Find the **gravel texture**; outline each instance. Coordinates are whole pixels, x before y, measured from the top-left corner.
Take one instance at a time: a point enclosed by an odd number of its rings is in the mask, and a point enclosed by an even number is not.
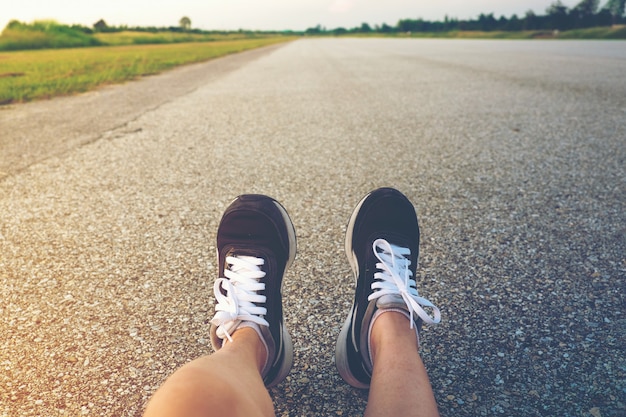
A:
[[[286,320],[294,342],[295,364],[290,376],[272,392],[278,416],[361,416],[368,394],[344,384],[333,366],[335,340],[352,300],[353,282],[343,250],[344,229],[354,206],[365,193],[380,186],[395,186],[414,202],[422,224],[419,291],[442,309],[443,323],[422,333],[422,354],[443,416],[626,416],[626,316],[624,299],[626,264],[626,43],[353,39],[309,39],[276,48],[171,99],[113,125],[119,126],[13,172],[5,172],[0,188],[0,416],[139,416],[146,401],[169,373],[196,356],[209,353],[208,322],[213,313],[212,283],[216,276],[215,233],[223,209],[238,193],[267,193],[282,202],[295,222],[299,254],[283,285]],[[45,137],[46,127],[25,116],[33,137]],[[2,110],[20,117],[21,105]],[[46,101],[52,112],[59,100]],[[91,113],[74,113],[80,121]]]

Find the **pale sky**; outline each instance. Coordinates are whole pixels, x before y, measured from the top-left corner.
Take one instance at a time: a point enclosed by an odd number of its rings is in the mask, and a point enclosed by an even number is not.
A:
[[[91,25],[102,18],[110,25],[149,26],[177,26],[181,17],[187,16],[191,19],[192,27],[208,30],[235,30],[239,29],[262,30],[302,30],[319,24],[330,29],[339,27],[352,28],[366,22],[371,25],[386,23],[393,26],[401,19],[409,18],[413,19],[442,20],[445,15],[462,19],[475,18],[481,13],[510,16],[515,13],[521,18],[529,8],[537,14],[544,14],[546,9],[555,0],[0,0],[0,29],[4,28],[10,19],[15,19],[26,22],[43,19],[53,19],[61,23]],[[581,0],[561,0],[568,7],[574,6]],[[607,0],[601,0],[602,6]]]

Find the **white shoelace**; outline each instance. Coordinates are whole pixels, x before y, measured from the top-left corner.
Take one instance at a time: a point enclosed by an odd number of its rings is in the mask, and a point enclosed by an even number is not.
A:
[[[371,287],[373,291],[368,298],[369,301],[377,299],[386,295],[400,295],[405,303],[409,311],[411,328],[413,328],[413,315],[416,314],[427,324],[436,324],[440,322],[441,318],[439,309],[428,300],[419,296],[416,286],[416,281],[412,277],[413,273],[409,268],[411,261],[405,256],[410,254],[410,249],[393,245],[383,239],[377,239],[373,244],[373,250],[380,262],[375,265],[381,272],[376,272],[374,276],[376,280],[372,283]],[[433,312],[433,318],[422,308],[425,307],[432,308]]]
[[[220,278],[215,281],[214,292],[217,302],[215,315],[210,322],[217,327],[217,336],[222,339],[226,338],[232,342],[231,334],[237,329],[242,322],[250,322],[269,327],[269,323],[262,317],[267,313],[267,308],[258,306],[266,301],[266,297],[257,293],[265,289],[265,283],[258,281],[266,275],[259,267],[264,264],[264,259],[248,256],[228,256],[225,262],[230,266],[224,270],[225,278]],[[225,289],[225,295],[221,290]]]

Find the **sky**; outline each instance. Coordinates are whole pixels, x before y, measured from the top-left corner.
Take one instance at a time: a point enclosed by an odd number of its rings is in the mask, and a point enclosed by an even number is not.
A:
[[[186,16],[191,19],[192,27],[207,30],[301,30],[318,25],[331,29],[339,27],[352,28],[365,22],[373,26],[385,23],[393,26],[401,19],[443,20],[444,16],[462,19],[476,18],[481,13],[494,13],[495,17],[516,15],[523,17],[528,9],[543,15],[546,9],[555,0],[0,0],[0,30],[11,20],[15,19],[28,23],[35,20],[52,19],[62,23],[90,26],[102,18],[110,25],[147,26],[177,26],[181,17]],[[561,0],[568,7],[575,6],[580,0]],[[607,0],[601,0],[602,6]]]

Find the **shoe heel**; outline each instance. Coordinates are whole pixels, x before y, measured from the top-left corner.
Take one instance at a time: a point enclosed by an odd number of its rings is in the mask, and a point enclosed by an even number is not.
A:
[[[290,371],[293,365],[293,345],[292,340],[285,326],[283,324],[282,330],[283,346],[284,352],[283,354],[285,358],[276,376],[272,381],[267,384],[267,388],[271,388],[276,386],[286,378]]]
[[[370,384],[365,384],[357,379],[352,373],[349,362],[349,358],[347,348],[347,341],[350,336],[350,330],[353,311],[351,310],[341,329],[336,346],[335,359],[335,365],[340,375],[344,381],[353,387],[361,389],[368,389]]]

